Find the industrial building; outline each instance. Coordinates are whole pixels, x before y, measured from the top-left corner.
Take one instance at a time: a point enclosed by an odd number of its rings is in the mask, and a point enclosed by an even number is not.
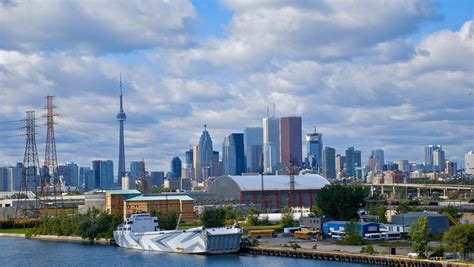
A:
[[[449,222],[447,216],[440,214],[436,213],[424,212],[414,212],[412,213],[400,214],[392,215],[392,224],[396,224],[406,226],[410,226],[412,222],[417,221],[421,217],[427,217],[428,234],[441,235],[449,229]]]
[[[348,221],[331,221],[323,223],[323,231],[324,233],[337,232],[344,232],[346,225],[350,222]],[[378,233],[380,229],[379,230],[380,225],[379,223],[369,222],[358,222],[357,225],[362,237],[369,233]]]
[[[322,176],[314,174],[307,174],[305,175],[265,175],[261,176],[257,175],[241,176],[221,176],[214,180],[208,187],[208,191],[214,194],[223,201],[236,202],[243,204],[256,205],[260,205],[265,209],[275,210],[284,207],[309,207],[313,206],[317,192],[325,186],[331,183]]]
[[[122,215],[124,219],[128,217],[132,214],[143,212],[155,212],[159,214],[170,211],[173,211],[181,215],[181,222],[193,221],[195,219],[194,210],[194,200],[190,197],[186,195],[143,195],[137,190],[112,190],[106,192],[106,209],[109,213]]]

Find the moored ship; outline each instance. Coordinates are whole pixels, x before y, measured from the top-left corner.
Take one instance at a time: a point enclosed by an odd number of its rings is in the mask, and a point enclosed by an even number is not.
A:
[[[230,227],[208,228],[200,227],[184,230],[163,230],[159,228],[158,219],[145,212],[141,214],[134,214],[127,218],[123,225],[119,225],[114,232],[114,238],[117,245],[126,248],[153,251],[198,254],[224,254],[237,252],[240,248],[240,241],[242,233],[242,229],[235,227]]]

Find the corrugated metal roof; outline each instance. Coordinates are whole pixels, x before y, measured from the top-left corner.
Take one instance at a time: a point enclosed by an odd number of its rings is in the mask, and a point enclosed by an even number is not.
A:
[[[167,196],[163,196],[159,195],[161,196],[138,196],[127,199],[126,202],[131,201],[152,201],[171,200],[191,201],[194,200],[190,197],[186,195],[177,195]]]
[[[106,193],[108,193],[112,195],[119,195],[136,194],[141,194],[141,192],[137,190],[133,189],[131,190],[107,190]]]
[[[331,184],[328,180],[321,176],[316,174],[308,174],[304,175],[294,175],[294,190],[320,189],[326,185]],[[264,184],[263,186],[265,190],[290,190],[290,175],[264,175],[263,178]],[[261,176],[257,175],[252,175],[248,176],[227,176],[237,183],[241,190],[246,191],[254,191],[262,189],[261,180]],[[221,179],[222,177],[217,178]]]

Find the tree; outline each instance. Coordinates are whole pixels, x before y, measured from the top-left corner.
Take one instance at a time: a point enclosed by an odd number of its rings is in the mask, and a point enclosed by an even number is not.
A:
[[[208,228],[217,227],[223,227],[225,222],[226,216],[226,214],[224,208],[216,208],[212,209],[205,209],[202,214],[201,217],[201,221],[204,226],[204,227]]]
[[[379,219],[380,223],[388,223],[388,221],[386,217],[386,212],[387,210],[384,205],[380,204],[375,204],[377,205],[371,205],[368,207],[368,211],[370,215],[374,215],[379,216]]]
[[[463,225],[462,223],[457,225],[453,226],[446,232],[444,234],[442,239],[445,244],[448,251],[459,253],[463,255],[466,253],[470,253],[474,252],[474,225],[470,224]]]
[[[428,239],[427,237],[428,235],[427,217],[424,216],[419,218],[417,221],[413,221],[411,224],[409,234],[410,239],[413,243],[412,248],[415,253],[418,253],[418,257],[421,258],[425,258],[425,253],[427,249]]]
[[[449,205],[441,208],[438,211],[438,213],[443,214],[447,214],[449,215],[457,221],[459,222],[463,215],[463,213],[459,212],[459,210],[457,207]],[[454,224],[450,219],[450,224],[452,225]]]
[[[254,207],[250,207],[247,213],[247,224],[250,226],[254,226],[258,225],[259,221],[258,218],[259,214],[258,210]]]
[[[316,205],[313,205],[311,208],[311,213],[312,213],[316,216],[323,216],[324,214],[321,208]]]
[[[284,208],[286,209],[282,209],[282,217],[280,222],[283,226],[284,227],[292,227],[296,225],[296,223],[293,218],[293,212],[290,210],[292,209]]]
[[[357,218],[357,211],[365,204],[366,192],[361,186],[353,185],[337,185],[329,185],[322,188],[316,197],[316,204],[323,212],[323,214],[328,215],[337,220],[349,220]]]
[[[164,229],[167,230],[172,230],[176,229],[177,223],[177,213],[173,211],[166,211],[168,212],[161,213],[159,216],[159,227]]]
[[[396,210],[396,213],[399,214],[404,214],[410,212],[416,212],[421,210],[415,206],[419,205],[420,204],[416,201],[404,201],[400,203]]]
[[[361,235],[359,226],[356,222],[352,221],[351,221],[345,224],[345,236],[343,242],[347,245],[361,245],[364,243],[362,238]]]
[[[97,236],[100,231],[100,229],[99,225],[95,219],[89,218],[88,218],[81,223],[79,228],[80,228],[81,237],[84,239],[89,239],[87,240],[93,241]]]

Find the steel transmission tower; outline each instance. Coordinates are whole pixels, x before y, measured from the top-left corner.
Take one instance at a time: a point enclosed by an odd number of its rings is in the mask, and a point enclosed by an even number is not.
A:
[[[56,196],[61,196],[62,200],[62,183],[59,176],[56,149],[55,135],[54,128],[54,117],[59,115],[53,112],[56,107],[53,103],[54,96],[46,96],[47,104],[45,108],[47,111],[46,117],[47,119],[47,131],[46,144],[44,166],[44,176],[45,178],[42,185],[42,191],[45,185],[47,189],[52,188],[52,192],[48,192],[52,194],[54,202],[54,206],[56,209]]]
[[[18,214],[18,208],[22,209],[27,216],[35,215],[37,214],[28,214],[27,211],[32,210],[36,211],[38,208],[38,194],[37,189],[40,184],[39,167],[40,167],[39,162],[38,152],[36,144],[36,120],[34,111],[27,111],[24,129],[26,133],[26,140],[22,173],[20,185],[20,189],[17,195],[18,203],[15,209],[15,218]],[[35,195],[35,199],[34,203],[29,202],[29,198],[28,194],[31,190]]]

